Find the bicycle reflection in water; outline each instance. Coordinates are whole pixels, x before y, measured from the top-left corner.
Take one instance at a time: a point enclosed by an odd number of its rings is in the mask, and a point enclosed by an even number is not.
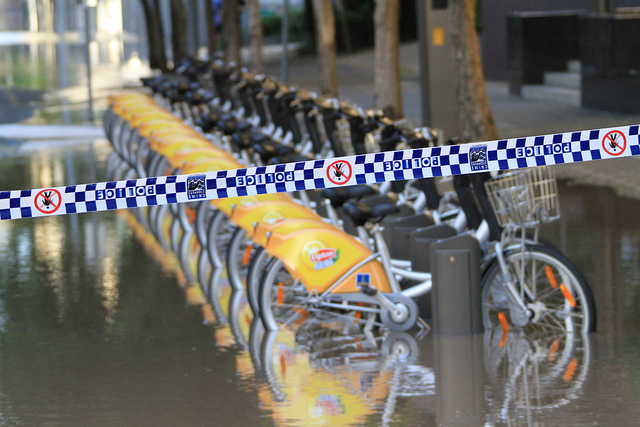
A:
[[[521,332],[509,332],[507,338],[501,328],[485,331],[484,343],[486,376],[488,384],[487,389],[488,421],[492,424],[506,423],[510,425],[533,425],[545,420],[553,420],[554,414],[559,414],[559,410],[579,398],[588,373],[590,362],[590,344],[588,335],[568,333],[537,338],[528,337]]]
[[[262,322],[254,317],[244,290],[234,290],[229,284],[224,270],[216,270],[208,287],[203,289],[206,301],[189,297],[189,286],[185,287],[186,298],[191,304],[202,305],[204,320],[216,328],[215,339],[218,347],[236,349],[236,370],[241,382],[257,390],[261,407],[278,425],[300,425],[308,422],[317,425],[348,425],[375,422],[380,425],[410,422],[420,424],[439,416],[436,369],[423,365],[428,355],[420,355],[420,348],[429,348],[427,340],[439,338],[428,336],[417,339],[409,333],[376,333],[363,330],[358,324],[324,312],[301,316],[297,322],[277,331],[265,331]],[[498,326],[485,332],[483,346],[485,376],[484,393],[486,412],[481,421],[490,425],[531,425],[549,419],[578,399],[587,376],[590,362],[589,336],[571,333],[532,338],[519,331],[507,331]],[[127,221],[159,263],[181,275],[175,256],[154,239],[148,238],[131,213],[126,213]],[[455,359],[456,354],[444,355]]]

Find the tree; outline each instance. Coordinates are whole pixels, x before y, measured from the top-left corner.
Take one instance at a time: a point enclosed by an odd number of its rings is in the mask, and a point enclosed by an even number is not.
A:
[[[188,55],[187,48],[187,22],[186,11],[184,5],[183,0],[170,0],[171,30],[171,34],[173,54],[173,63],[175,64],[186,57]]]
[[[263,50],[264,41],[263,40],[263,29],[259,1],[257,0],[248,0],[247,5],[249,42],[251,49],[252,66],[251,69],[253,73],[260,74],[264,73],[265,65]]]
[[[239,17],[239,4],[238,0],[223,0],[222,24],[223,28],[223,46],[228,60],[240,64],[241,62],[241,57],[240,53],[241,49],[241,41]]]
[[[160,9],[159,0],[140,0],[142,5],[145,16],[147,38],[149,51],[149,60],[151,69],[157,69],[163,72],[167,71],[167,59],[164,47],[164,33],[162,25],[162,21],[159,12]]]
[[[319,85],[321,94],[336,97],[338,96],[336,50],[335,23],[335,19],[333,6],[331,0],[313,0],[313,6],[315,18],[316,38],[319,72]]]
[[[457,84],[457,99],[460,117],[461,135],[462,141],[473,141],[498,139],[498,133],[491,109],[486,90],[482,67],[475,21],[476,0],[454,0],[450,1],[451,9],[451,31],[454,59],[454,71]]]
[[[340,19],[339,18],[341,34],[343,41],[344,45],[344,49],[348,52],[353,50],[353,45],[351,39],[351,34],[347,20],[346,9],[345,10],[344,0],[335,0],[335,7]]]
[[[374,50],[374,70],[375,74],[374,83],[374,94],[375,106],[380,109],[390,118],[397,119],[403,116],[400,81],[399,52],[399,19],[400,15],[399,0],[376,0],[374,16],[375,31]]]
[[[217,12],[214,8],[213,0],[205,0],[206,27],[208,46],[208,52],[210,56],[218,50],[218,40],[217,36],[216,15]]]

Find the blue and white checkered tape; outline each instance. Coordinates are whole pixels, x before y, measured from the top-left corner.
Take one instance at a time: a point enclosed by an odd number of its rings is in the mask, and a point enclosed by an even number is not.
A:
[[[512,170],[547,165],[556,165],[596,160],[621,158],[640,154],[639,125],[592,130],[446,146],[366,154],[336,158],[213,172],[191,175],[176,175],[28,190],[0,191],[0,220],[91,212],[218,199],[230,197],[302,190],[311,190],[360,184],[371,184],[392,181],[469,174],[487,171]]]

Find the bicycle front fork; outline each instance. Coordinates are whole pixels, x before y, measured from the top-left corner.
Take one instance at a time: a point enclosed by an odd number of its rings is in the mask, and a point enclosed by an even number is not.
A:
[[[502,275],[502,282],[512,297],[512,301],[516,303],[519,309],[530,318],[531,314],[523,299],[519,293],[512,275],[507,267],[504,255],[502,243],[500,242],[495,242],[495,248],[496,254]]]

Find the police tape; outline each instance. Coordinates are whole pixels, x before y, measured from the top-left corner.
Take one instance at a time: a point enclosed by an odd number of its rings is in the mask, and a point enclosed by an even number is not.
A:
[[[194,202],[232,197],[325,188],[487,172],[627,157],[640,154],[639,125],[571,132],[473,143],[348,156],[335,158],[186,175],[175,175],[27,190],[0,191],[0,220],[93,212],[178,203]]]

